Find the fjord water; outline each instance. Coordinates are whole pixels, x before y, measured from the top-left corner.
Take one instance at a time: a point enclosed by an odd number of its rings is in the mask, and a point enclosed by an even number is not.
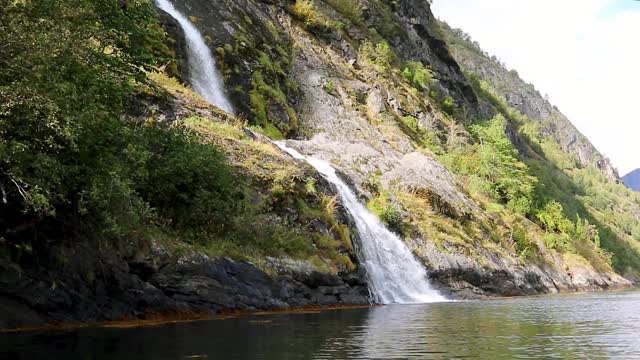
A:
[[[223,80],[218,70],[210,49],[205,42],[203,36],[186,16],[179,12],[169,0],[155,0],[156,5],[161,9],[173,17],[180,25],[184,31],[187,44],[188,55],[187,53],[190,77],[190,82],[195,91],[203,97],[208,102],[229,113],[233,113],[233,108],[230,102],[225,95]]]
[[[447,300],[430,286],[425,269],[415,258],[404,242],[396,235],[387,229],[374,214],[369,211],[358,199],[349,186],[337,176],[335,169],[326,161],[304,156],[282,142],[277,142],[279,147],[297,159],[306,161],[335,186],[344,206],[353,218],[360,240],[357,251],[359,260],[366,270],[370,292],[376,303],[383,304],[394,304],[425,303]]]
[[[484,301],[450,302],[414,305],[393,305],[373,308],[302,313],[244,316],[230,319],[176,324],[159,327],[126,329],[97,328],[68,331],[9,333],[0,334],[0,359],[111,359],[130,360],[153,359],[224,359],[233,360],[256,359],[565,359],[640,359],[640,292],[620,292],[564,295]]]

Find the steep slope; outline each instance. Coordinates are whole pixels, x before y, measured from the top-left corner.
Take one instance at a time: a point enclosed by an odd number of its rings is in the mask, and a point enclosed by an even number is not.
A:
[[[553,198],[562,204],[564,212],[569,218],[581,217],[597,225],[600,239],[604,248],[612,252],[614,265],[620,272],[635,273],[640,263],[637,251],[640,238],[639,216],[640,208],[637,195],[620,185],[621,180],[609,162],[574,126],[531,85],[524,82],[514,70],[508,70],[494,57],[489,56],[462,30],[450,28],[446,23],[441,23],[443,34],[450,46],[453,55],[461,65],[482,100],[493,105],[495,109],[508,117],[512,125],[509,136],[524,158],[526,163],[534,170],[542,185],[539,189],[540,197]]]
[[[638,191],[640,191],[640,169],[636,169],[623,177],[622,179],[627,186],[633,190]]]
[[[500,64],[495,57],[491,57],[472,41],[469,35],[458,29],[452,29],[445,23],[441,23],[455,59],[466,72],[477,74],[479,78],[491,85],[491,89],[500,97],[504,98],[507,105],[516,109],[523,115],[537,124],[540,132],[546,136],[551,136],[561,147],[563,151],[575,156],[580,166],[592,166],[598,169],[611,181],[619,181],[619,176],[608,159],[601,154],[575,127],[563,114],[537,91],[534,86],[523,81],[518,75],[517,70],[508,70]]]
[[[155,12],[150,1],[11,2],[0,0],[3,53],[0,77],[0,141],[0,184],[4,201],[0,202],[0,297],[3,326],[52,321],[96,321],[171,312],[181,314],[363,303],[371,301],[357,249],[362,240],[332,187],[321,175],[272,146],[266,138],[282,140],[303,154],[328,161],[368,208],[407,244],[445,295],[463,298],[602,289],[625,286],[640,267],[640,197],[622,186],[607,161],[563,118],[522,83],[496,67],[492,80],[514,82],[503,96],[456,54],[455,43],[434,17],[427,1],[339,0],[184,0],[174,4],[203,35],[216,58],[238,118],[220,112],[170,76],[189,81],[188,52],[181,27],[169,15]],[[44,32],[44,42],[32,38]]]
[[[45,252],[38,250],[18,255],[5,253],[0,259],[0,304],[0,327],[35,326],[51,322],[104,321],[135,317],[148,318],[166,317],[180,319],[205,316],[216,312],[315,306],[369,304],[369,294],[363,275],[359,270],[348,228],[349,220],[328,183],[309,167],[302,166],[259,135],[248,130],[227,115],[212,107],[188,89],[159,73],[150,73],[150,80],[162,86],[170,96],[167,103],[153,112],[154,116],[144,119],[148,126],[173,122],[172,127],[183,127],[197,136],[207,151],[221,150],[230,169],[233,184],[240,190],[226,206],[236,213],[234,217],[220,221],[204,208],[202,215],[217,227],[228,227],[214,236],[202,224],[190,223],[193,233],[172,224],[172,218],[164,214],[155,218],[153,223],[115,240],[99,236],[80,239],[73,237],[49,238]],[[21,240],[10,232],[4,234],[9,246]],[[190,176],[189,163],[182,162],[182,176]],[[43,246],[32,239],[28,245]],[[165,192],[170,190],[164,185],[158,185]],[[206,175],[202,181],[213,181]]]
[[[507,134],[519,145],[514,122],[497,119],[489,125],[481,119],[489,119],[502,109],[484,99],[484,94],[468,80],[450,53],[443,33],[425,2],[333,1],[264,2],[238,0],[222,2],[186,1],[180,8],[196,17],[197,27],[210,36],[225,74],[227,86],[235,92],[235,101],[250,120],[272,136],[286,135],[300,140],[288,144],[306,154],[329,161],[345,175],[373,210],[409,243],[431,271],[431,277],[464,296],[476,294],[518,294],[604,286],[625,282],[611,272],[608,255],[599,248],[598,231],[593,229],[593,219],[578,218],[568,209],[558,209],[553,197],[533,190],[543,188],[531,169],[518,161],[501,139]],[[566,121],[558,123],[556,146],[565,147],[583,159],[586,167],[599,166],[613,179],[618,177],[587,141]],[[506,159],[522,170],[521,175],[510,173],[507,163],[493,165],[504,166],[505,173],[498,181],[489,173],[482,177],[472,176],[468,161],[484,161],[479,139],[483,134],[490,136],[496,151],[503,151]],[[561,219],[562,228],[543,222],[550,214]]]

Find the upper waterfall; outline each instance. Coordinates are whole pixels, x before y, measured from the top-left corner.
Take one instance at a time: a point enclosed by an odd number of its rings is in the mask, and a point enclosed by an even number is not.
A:
[[[362,204],[348,185],[338,177],[335,170],[328,162],[304,156],[295,150],[288,147],[282,142],[276,142],[276,145],[297,159],[306,161],[335,186],[346,208],[352,216],[361,239],[359,251],[360,260],[366,270],[369,282],[369,289],[376,302],[382,304],[405,303],[423,303],[445,301],[447,300],[430,286],[425,269],[415,258],[404,242],[381,223],[379,219]]]
[[[202,96],[205,100],[227,112],[233,113],[233,108],[225,93],[223,80],[217,68],[210,49],[205,42],[204,38],[197,29],[186,16],[180,13],[169,0],[154,0],[158,7],[169,14],[179,23],[183,30],[187,41],[190,82],[195,91]]]

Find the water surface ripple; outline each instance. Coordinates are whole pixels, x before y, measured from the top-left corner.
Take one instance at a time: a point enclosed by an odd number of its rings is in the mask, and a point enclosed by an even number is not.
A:
[[[640,292],[619,292],[552,296],[484,301],[439,303],[420,305],[396,305],[364,309],[238,317],[233,319],[177,324],[160,327],[129,329],[84,329],[68,331],[14,333],[0,334],[0,359],[127,359],[328,359],[640,359]]]

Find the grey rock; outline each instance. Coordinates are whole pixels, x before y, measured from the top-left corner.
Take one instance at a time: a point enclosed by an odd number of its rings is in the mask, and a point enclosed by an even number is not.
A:
[[[192,253],[176,260],[160,256],[136,258],[130,266],[114,253],[98,254],[95,249],[80,247],[72,250],[77,254],[66,268],[61,269],[49,264],[42,264],[37,268],[15,271],[13,264],[3,259],[0,265],[0,328],[41,325],[51,322],[90,322],[144,316],[149,313],[172,313],[178,311],[190,311],[215,313],[224,310],[267,310],[306,306],[347,305],[369,304],[369,298],[364,279],[355,274],[345,275],[344,281],[341,276],[319,272],[311,264],[290,259],[269,258],[272,264],[277,264],[278,273],[272,275],[247,262],[238,262],[225,258],[210,258],[201,254]],[[101,273],[94,278],[80,275],[79,268]],[[142,268],[149,281],[143,281],[138,275]],[[164,253],[158,245],[154,244],[156,255]],[[56,279],[52,282],[44,282],[46,278]]]

